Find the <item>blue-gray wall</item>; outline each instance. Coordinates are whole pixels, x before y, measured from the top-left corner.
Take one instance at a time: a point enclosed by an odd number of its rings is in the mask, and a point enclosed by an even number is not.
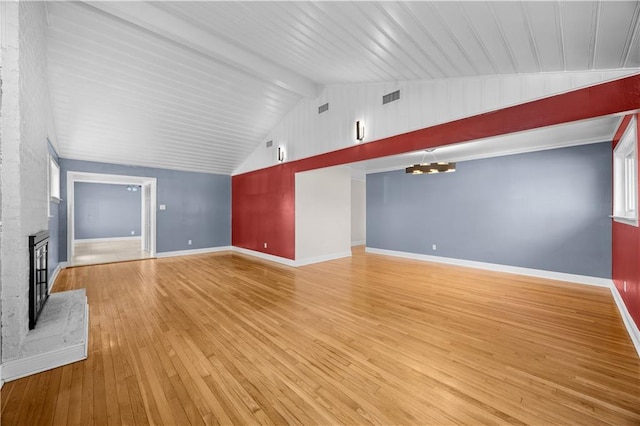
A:
[[[66,183],[68,171],[151,177],[157,178],[157,204],[166,204],[166,210],[157,210],[157,253],[211,247],[229,246],[231,239],[231,176],[188,172],[145,167],[137,167],[95,162],[80,161],[60,158],[62,199],[66,200]],[[67,246],[67,206],[64,201],[60,206],[60,260],[66,260]],[[186,242],[192,240],[191,246]]]
[[[75,238],[80,239],[108,238],[141,236],[141,216],[142,210],[141,187],[136,192],[127,190],[128,185],[81,182],[76,182],[74,192],[74,206]]]
[[[50,280],[53,275],[53,273],[58,265],[59,261],[59,240],[60,242],[59,233],[59,209],[60,205],[59,203],[48,200],[49,204],[49,219],[48,223],[49,235],[48,260],[48,276]],[[49,141],[47,141],[49,154],[59,163],[59,156]],[[47,161],[47,168],[48,166],[48,159]]]
[[[367,175],[367,247],[500,264],[606,278],[611,278],[611,235],[612,159],[611,143],[602,143],[457,163],[456,173],[428,175],[408,175],[401,171]],[[437,244],[437,251],[432,250],[432,244]]]

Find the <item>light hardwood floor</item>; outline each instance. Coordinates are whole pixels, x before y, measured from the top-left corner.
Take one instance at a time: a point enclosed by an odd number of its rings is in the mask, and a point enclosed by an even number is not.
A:
[[[99,241],[93,240],[89,241],[77,240],[74,243],[74,255],[72,259],[71,264],[75,266],[117,262],[150,258],[149,252],[142,250],[140,238],[131,240]]]
[[[2,425],[69,424],[306,424],[506,424],[640,424],[640,363],[607,289],[366,254],[358,248],[353,257],[295,269],[260,261],[237,254],[223,253],[71,268],[61,272],[55,291],[86,287],[90,306],[90,348],[88,360],[5,384],[2,390]]]

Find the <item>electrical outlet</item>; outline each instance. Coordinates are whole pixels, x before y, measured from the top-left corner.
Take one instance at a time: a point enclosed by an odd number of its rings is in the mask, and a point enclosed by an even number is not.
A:
[[[192,245],[192,240],[188,240],[188,245]]]
[[[135,235],[135,231],[131,231],[131,235]]]
[[[267,248],[267,244],[268,243],[264,242],[264,248]]]
[[[623,284],[623,291],[626,292],[627,292],[627,281],[624,281]]]
[[[432,250],[436,251],[435,250],[437,249],[437,245],[435,244],[432,245]]]

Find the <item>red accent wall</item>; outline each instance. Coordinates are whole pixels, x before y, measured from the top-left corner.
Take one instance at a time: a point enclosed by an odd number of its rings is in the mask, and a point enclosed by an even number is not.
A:
[[[375,158],[521,131],[613,114],[636,112],[640,107],[640,74],[625,78],[466,118],[379,140],[239,175],[232,176],[232,245],[291,259],[295,258],[295,224],[294,173]],[[262,247],[266,241],[269,247]]]
[[[295,258],[295,176],[290,164],[284,164],[279,166],[260,170],[232,177],[232,245],[291,259]],[[267,248],[263,247],[267,242]]]
[[[640,228],[614,221],[612,228],[612,269],[613,281],[636,325],[640,328]],[[632,114],[625,117],[617,131],[613,141],[613,149],[617,145],[622,135],[630,123]],[[636,126],[638,126],[638,135],[640,135],[640,114],[636,114]],[[627,284],[627,291],[624,293],[624,280]],[[638,187],[640,188],[640,173],[639,176],[639,183]],[[636,143],[638,147],[638,141]]]

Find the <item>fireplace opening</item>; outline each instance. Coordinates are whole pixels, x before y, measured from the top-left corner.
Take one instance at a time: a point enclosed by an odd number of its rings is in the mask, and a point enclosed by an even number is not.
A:
[[[48,252],[49,232],[45,230],[29,236],[30,266],[29,297],[29,329],[32,330],[36,325],[37,320],[49,296],[48,287]]]

